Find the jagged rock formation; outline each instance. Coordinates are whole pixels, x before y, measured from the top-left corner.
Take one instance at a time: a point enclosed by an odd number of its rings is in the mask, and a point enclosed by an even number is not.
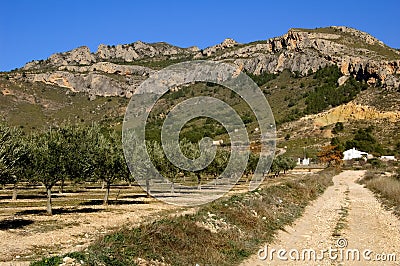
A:
[[[100,44],[96,52],[95,53],[91,53],[89,48],[85,46],[79,47],[73,50],[67,52],[54,54],[44,61],[43,60],[39,61],[36,60],[26,64],[23,68],[25,70],[39,69],[45,67],[76,66],[89,65],[93,63],[105,61],[110,62],[131,62],[147,58],[151,58],[159,56],[170,56],[170,59],[174,59],[174,55],[182,56],[185,55],[190,55],[199,51],[199,47],[182,48],[165,43],[159,43],[149,44],[139,41],[131,44],[111,46],[109,45]]]
[[[96,53],[91,53],[88,47],[83,46],[68,52],[51,55],[46,61],[33,61],[25,65],[23,68],[26,72],[23,79],[29,82],[42,82],[70,89],[75,92],[86,92],[91,95],[106,96],[120,96],[129,98],[142,81],[156,71],[150,68],[138,65],[129,65],[124,63],[153,57],[168,56],[168,59],[173,59],[192,54],[200,50],[196,47],[182,48],[163,43],[147,44],[139,41],[129,45],[108,46],[100,44]],[[44,68],[52,68],[44,72],[38,71]]]
[[[381,85],[389,89],[393,88],[400,89],[400,52],[387,46],[367,33],[345,27],[330,27],[315,29],[290,29],[285,35],[267,40],[246,44],[241,44],[231,39],[226,39],[220,44],[201,50],[197,47],[181,48],[165,43],[156,43],[150,44],[139,41],[131,44],[111,46],[101,44],[95,53],[91,53],[88,47],[83,46],[68,52],[53,54],[46,60],[34,61],[27,64],[22,68],[24,75],[16,74],[11,78],[32,82],[42,82],[68,88],[74,91],[87,92],[93,95],[130,97],[142,80],[154,72],[154,63],[172,60],[208,59],[230,62],[249,72],[257,75],[264,72],[277,73],[287,69],[302,75],[306,75],[328,65],[337,65],[344,76],[337,82],[342,85],[351,75],[360,81],[364,81],[371,85]]]
[[[108,46],[101,44],[98,48],[96,55],[99,60],[111,60],[118,59],[127,62],[131,62],[137,60],[150,57],[163,56],[185,55],[189,55],[200,50],[196,47],[190,47],[186,49],[170,45],[171,44],[163,43],[149,44],[139,41],[129,45],[124,45]]]
[[[33,61],[27,64],[22,68],[25,70],[39,69],[44,66],[49,67],[54,67],[72,65],[88,65],[95,62],[95,56],[91,53],[89,48],[85,46],[82,46],[67,52],[61,53],[57,53],[52,55],[45,61]]]
[[[230,38],[227,38],[221,43],[214,46],[209,47],[205,49],[195,56],[194,58],[201,58],[204,56],[208,57],[213,55],[222,50],[240,45],[239,43],[234,40]]]
[[[225,53],[215,58],[218,60],[233,60],[236,65],[243,65],[246,70],[255,74],[259,74],[265,71],[273,73],[280,72],[285,69],[305,75],[311,72],[315,72],[318,68],[335,64],[339,66],[342,73],[347,76],[351,75],[370,84],[382,84],[389,88],[398,88],[400,85],[399,77],[400,73],[400,53],[396,50],[386,46],[380,41],[368,34],[360,31],[345,27],[332,27],[328,28],[312,30],[296,29],[292,29],[286,34],[280,37],[270,39],[265,42],[247,45],[236,50]]]

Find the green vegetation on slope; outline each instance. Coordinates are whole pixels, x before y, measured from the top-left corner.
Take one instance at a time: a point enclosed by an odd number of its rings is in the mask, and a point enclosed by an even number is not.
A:
[[[346,141],[345,145],[345,149],[357,148],[358,149],[376,155],[382,155],[385,153],[384,149],[381,144],[377,142],[376,138],[372,135],[373,127],[369,126],[371,127],[365,128],[366,129],[361,128],[356,131],[353,139],[351,140]]]
[[[320,112],[339,105],[344,104],[354,99],[362,91],[368,88],[366,84],[357,81],[351,77],[343,86],[338,86],[337,81],[341,74],[337,66],[328,66],[318,70],[313,74],[303,77],[295,73],[291,73],[285,70],[274,78],[269,80],[261,87],[269,102],[273,111],[278,126],[283,123],[293,121],[309,114],[316,114]]]
[[[29,85],[25,84],[17,84],[7,79],[6,75],[1,75],[0,82],[2,88],[9,90],[10,94],[0,95],[0,109],[4,121],[13,126],[20,126],[24,131],[28,131],[65,122],[89,124],[93,122],[99,122],[115,126],[121,123],[129,99],[118,97],[98,97],[90,102],[88,94],[71,92],[67,89],[48,85],[38,82]],[[314,74],[304,77],[285,71],[279,74],[264,73],[257,75],[248,74],[262,89],[272,108],[277,124],[295,120],[307,114],[317,113],[330,107],[336,106],[354,99],[358,93],[367,87],[351,78],[344,86],[337,87],[337,80],[340,74],[336,66],[331,66],[319,70]],[[176,92],[169,92],[163,97],[164,101],[158,103],[159,109],[152,112],[153,118],[184,99],[200,95],[216,97],[231,105],[248,121],[244,121],[253,128],[258,127],[253,123],[255,119],[251,111],[239,96],[222,87],[211,84],[196,84],[189,87],[184,87]],[[210,124],[217,127],[214,131],[209,133],[213,136],[220,135],[222,129],[218,128],[217,123]],[[162,61],[148,61],[157,65]],[[150,128],[154,119],[150,118]],[[201,128],[205,123],[196,125]],[[174,62],[167,58],[165,62]],[[185,138],[192,139],[190,135]]]
[[[160,100],[154,106],[149,115],[146,126],[146,138],[149,140],[153,140],[160,141],[161,137],[161,128],[166,115],[178,104],[190,98],[201,96],[208,96],[219,99],[228,104],[239,114],[243,122],[248,128],[249,133],[257,127],[259,127],[256,121],[255,115],[249,106],[240,96],[228,89],[219,85],[211,83],[199,83],[201,82],[181,87],[178,91],[168,92],[162,96]],[[196,143],[204,137],[216,138],[223,139],[225,144],[229,143],[229,139],[226,131],[222,125],[213,119],[204,117],[199,117],[192,120],[185,124],[180,133],[180,138]]]
[[[315,87],[313,91],[309,93],[306,97],[306,104],[307,106],[304,112],[306,114],[315,114],[320,112],[329,108],[335,107],[348,102],[354,99],[361,90],[367,89],[367,86],[364,84],[356,81],[354,78],[350,77],[348,81],[344,84],[342,86],[338,86],[337,81],[341,74],[337,66],[331,66],[318,70],[312,77],[318,81],[319,86]]]

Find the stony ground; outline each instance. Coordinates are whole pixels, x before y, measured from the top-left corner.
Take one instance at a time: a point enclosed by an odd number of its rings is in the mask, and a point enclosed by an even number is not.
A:
[[[355,182],[364,175],[364,171],[345,171],[333,178],[334,185],[328,188],[322,196],[306,208],[304,215],[292,226],[286,228],[278,234],[275,242],[269,245],[267,250],[263,245],[263,251],[245,261],[242,265],[362,265],[400,265],[400,220],[389,211],[384,209],[374,196],[372,192]],[[317,260],[308,260],[310,253],[305,253],[306,261],[301,259],[304,249],[315,250]],[[279,259],[277,252],[273,253],[273,259],[271,259],[271,250],[285,249],[287,253],[281,256],[283,260]],[[326,250],[324,259],[318,260],[322,253],[321,250]],[[388,254],[396,254],[396,261],[388,257]],[[292,260],[291,256],[296,259],[297,255],[295,250],[299,251],[299,260]],[[355,249],[360,252],[360,260],[358,260]],[[329,258],[328,249],[331,249],[332,258]],[[356,255],[354,261],[352,253]]]
[[[78,190],[78,192],[60,194],[54,191],[53,206],[55,213],[51,216],[45,215],[44,211],[46,199],[42,188],[36,188],[32,191],[27,190],[19,192],[20,198],[15,201],[10,201],[11,191],[0,190],[0,265],[29,265],[30,261],[36,260],[46,256],[59,255],[82,250],[97,238],[125,225],[130,226],[158,219],[166,215],[179,215],[194,212],[197,208],[184,208],[167,204],[152,198],[147,198],[141,189],[136,186],[112,189],[110,197],[111,203],[108,207],[104,207],[101,203],[104,191],[99,188]],[[296,178],[296,173],[275,179],[266,178],[261,186],[269,186],[283,181],[287,179]],[[241,183],[232,189],[226,196],[247,191],[248,183]]]
[[[81,250],[98,237],[126,224],[138,224],[146,220],[147,216],[155,218],[160,215],[165,211],[169,212],[179,208],[144,198],[139,200],[144,202],[141,204],[136,204],[120,206],[111,206],[105,211],[102,206],[91,206],[88,213],[85,213],[85,209],[81,212],[56,214],[52,216],[32,214],[25,215],[21,218],[17,216],[13,216],[24,224],[24,220],[31,224],[17,228],[13,228],[6,230],[0,230],[0,265],[27,265],[30,261],[41,257]]]
[[[304,215],[292,226],[286,228],[278,234],[276,241],[268,246],[269,253],[273,249],[299,250],[312,249],[316,251],[318,256],[320,250],[337,249],[345,251],[356,248],[361,252],[368,249],[373,252],[367,255],[376,260],[376,255],[392,253],[396,254],[398,262],[370,262],[365,261],[361,255],[360,261],[349,261],[337,259],[333,260],[325,252],[325,259],[316,261],[282,261],[278,259],[276,251],[273,259],[260,260],[258,255],[254,255],[242,265],[285,265],[289,264],[300,265],[400,265],[400,221],[389,211],[385,210],[370,191],[354,181],[363,177],[364,171],[346,171],[334,177],[334,185],[328,188],[323,195],[306,208]],[[98,237],[124,225],[138,224],[167,215],[172,215],[195,211],[195,209],[186,209],[166,204],[156,200],[147,198],[136,191],[125,192],[126,196],[136,192],[133,198],[119,196],[123,204],[114,204],[104,208],[101,204],[72,206],[65,206],[64,197],[69,197],[68,202],[74,197],[79,198],[80,193],[64,193],[63,197],[55,197],[54,206],[63,206],[63,212],[50,216],[40,213],[44,206],[44,199],[18,199],[18,207],[8,207],[12,202],[7,199],[1,199],[0,219],[2,223],[0,227],[0,265],[28,265],[30,261],[49,255],[56,255],[83,249]],[[271,185],[281,181],[268,179],[263,185]],[[244,187],[239,187],[229,194],[246,191]],[[11,221],[16,219],[11,228],[3,223]],[[91,194],[91,197],[101,198],[101,190],[99,194]],[[296,177],[288,176],[281,180]]]

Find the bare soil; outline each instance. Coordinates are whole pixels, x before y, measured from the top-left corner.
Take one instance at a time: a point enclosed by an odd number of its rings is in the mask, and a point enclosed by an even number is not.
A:
[[[47,256],[62,255],[70,252],[83,250],[96,239],[123,226],[137,226],[144,222],[156,220],[168,215],[179,215],[196,212],[197,207],[185,208],[167,204],[153,198],[147,198],[143,191],[138,186],[113,188],[110,195],[111,204],[106,207],[102,205],[101,200],[105,192],[100,187],[87,189],[78,189],[77,193],[70,191],[77,188],[65,187],[68,192],[62,194],[53,192],[53,216],[45,215],[45,207],[46,201],[43,188],[19,190],[19,199],[11,201],[12,190],[8,189],[0,190],[0,265],[29,265],[30,262]],[[289,179],[296,178],[296,174],[273,179],[266,178],[261,186],[267,186],[279,183]],[[248,191],[248,183],[242,181],[236,186],[225,196]]]
[[[53,202],[53,215],[49,216],[44,213],[45,199],[18,199],[17,201],[1,200],[0,219],[0,265],[29,265],[29,262],[47,256],[63,254],[84,249],[88,245],[97,238],[125,225],[140,224],[150,218],[155,219],[167,213],[182,212],[181,208],[148,198],[142,193],[134,191],[135,195],[134,199],[121,199],[115,201],[117,191],[112,192],[110,199],[117,203],[106,206],[101,205],[101,200],[93,200],[83,201],[78,197],[93,197],[97,199],[102,199],[102,192],[99,188],[99,193],[88,195],[84,193],[63,193],[59,200],[56,196]],[[129,195],[129,189],[124,193]]]
[[[260,248],[264,251],[252,256],[241,265],[367,265],[400,265],[400,220],[380,204],[372,192],[355,182],[364,175],[364,171],[345,171],[333,178],[334,184],[326,190],[324,194],[307,207],[302,217],[296,221],[294,225],[286,228],[277,235],[276,240],[265,249],[265,244]],[[305,248],[315,250],[320,258],[321,250],[338,250],[333,252],[330,259],[328,253],[324,253],[324,259],[318,260],[308,260],[310,256],[306,256],[306,261],[300,257]],[[270,253],[272,249],[283,249],[288,252],[280,257],[288,260],[280,260],[276,251],[271,259]],[[360,252],[360,259],[347,252],[356,249]],[[299,260],[292,259],[297,257],[295,252],[288,254],[293,249],[300,251]],[[393,257],[388,258],[387,254],[395,254],[396,262]],[[366,257],[363,256],[364,250]],[[342,250],[344,255],[341,255]]]

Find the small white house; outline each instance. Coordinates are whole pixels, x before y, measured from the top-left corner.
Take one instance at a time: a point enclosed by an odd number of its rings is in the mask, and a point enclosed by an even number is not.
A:
[[[367,152],[363,152],[358,150],[354,148],[351,149],[347,150],[343,152],[344,158],[343,156],[343,160],[348,160],[364,158],[365,160],[373,157],[369,154]]]
[[[379,158],[383,161],[396,161],[396,160],[395,156],[382,156]]]
[[[304,159],[298,158],[297,166],[298,165],[308,166],[310,163],[310,158],[302,158]]]

